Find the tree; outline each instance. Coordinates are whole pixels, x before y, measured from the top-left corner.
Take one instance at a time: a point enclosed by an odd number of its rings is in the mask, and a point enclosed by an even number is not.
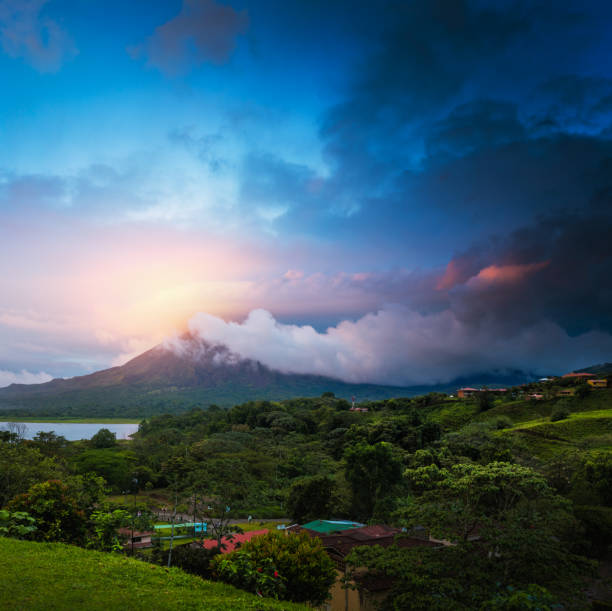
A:
[[[17,496],[6,506],[11,511],[23,511],[28,513],[36,520],[37,530],[31,534],[29,538],[45,541],[56,541],[68,543],[80,544],[84,543],[87,525],[87,519],[84,513],[79,507],[76,500],[70,495],[68,487],[62,482],[58,480],[52,480],[33,485],[26,493]]]
[[[368,578],[372,575],[389,582],[391,586],[386,596],[377,607],[382,611],[397,611],[405,609],[428,611],[470,611],[477,609],[488,611],[492,609],[548,611],[560,605],[553,605],[555,599],[546,588],[533,584],[523,584],[504,580],[502,576],[490,570],[488,558],[469,546],[457,546],[438,549],[426,547],[403,547],[396,545],[387,548],[376,546],[355,547],[346,559],[347,567],[346,582],[356,582],[358,589],[368,586]]]
[[[493,395],[487,388],[483,388],[480,392],[476,393],[476,400],[479,412],[483,412],[488,410],[492,408],[494,404]]]
[[[497,533],[499,526],[511,519],[515,509],[532,509],[545,501],[567,509],[567,504],[553,492],[543,477],[531,469],[510,463],[495,462],[484,465],[467,463],[458,463],[446,468],[440,468],[436,464],[406,470],[404,474],[413,490],[420,498],[414,506],[414,518],[418,520],[426,519],[435,534],[443,538],[465,541],[478,530],[479,535]],[[545,523],[550,517],[534,514],[533,519]]]
[[[116,446],[116,434],[112,432],[106,428],[101,428],[97,433],[93,435],[90,441],[90,445],[94,448],[98,449],[109,448]]]
[[[243,589],[282,599],[298,602],[307,602],[314,606],[322,605],[329,595],[329,591],[336,578],[336,571],[333,563],[323,548],[320,539],[310,537],[305,533],[285,535],[273,533],[254,538],[230,554],[217,556],[213,561],[213,567],[221,579]]]
[[[68,442],[64,436],[56,435],[54,431],[39,431],[32,440],[32,444],[36,447],[46,456],[57,456],[63,454],[68,447]]]
[[[387,498],[400,480],[401,474],[401,462],[395,458],[392,445],[387,442],[380,442],[373,445],[360,443],[345,450],[346,478],[352,490],[352,511],[357,519],[367,520],[371,518],[377,508]]]
[[[175,526],[175,522],[179,497],[179,491],[184,484],[187,471],[187,465],[185,459],[181,457],[173,457],[163,464],[162,472],[170,484],[170,488],[173,494],[173,510],[171,518],[171,526],[170,543],[168,557],[168,568],[171,566]]]
[[[287,501],[287,509],[293,521],[299,523],[307,522],[314,519],[327,517],[332,508],[333,504],[334,481],[328,476],[322,475],[304,478],[293,483],[290,489]]]
[[[110,449],[91,449],[83,452],[76,461],[76,466],[79,473],[84,474],[91,472],[103,477],[106,481],[116,492],[120,492],[130,488],[132,479],[131,472],[132,474],[133,457],[131,453],[114,451]]]
[[[461,463],[442,468],[435,464],[405,470],[405,475],[416,498],[402,513],[404,526],[424,525],[430,528],[433,536],[453,541],[467,549],[473,539],[486,560],[487,571],[505,582],[511,578],[515,585],[534,583],[560,591],[565,587],[578,590],[579,577],[590,568],[584,559],[573,554],[566,540],[576,532],[577,524],[572,514],[569,502],[555,493],[543,476],[529,468],[510,463],[495,462],[485,465]]]
[[[95,506],[101,503],[110,490],[106,484],[104,478],[93,473],[87,473],[83,475],[72,475],[64,479],[64,482],[68,487],[71,496],[76,500],[79,507],[89,515],[93,510]]]
[[[94,511],[90,517],[92,525],[92,533],[88,538],[86,547],[101,551],[121,551],[123,542],[118,532],[118,528],[130,526],[131,515],[127,510],[118,509],[110,512],[98,511]]]
[[[0,507],[5,505],[8,501],[18,494],[26,492],[31,485],[46,480],[63,477],[65,471],[55,458],[45,457],[37,448],[29,447],[24,443],[14,439],[14,441],[0,441]]]

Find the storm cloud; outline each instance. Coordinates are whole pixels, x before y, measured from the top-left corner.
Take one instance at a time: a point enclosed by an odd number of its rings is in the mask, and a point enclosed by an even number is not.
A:
[[[237,37],[247,30],[249,23],[247,11],[236,11],[232,7],[218,3],[213,0],[184,0],[180,13],[169,21],[157,27],[154,32],[143,45],[129,48],[129,52],[134,58],[145,55],[148,64],[157,68],[170,77],[186,72],[191,68],[205,62],[220,64],[226,63],[235,48]]]
[[[612,336],[594,331],[570,338],[559,326],[548,321],[526,326],[510,338],[500,336],[490,321],[485,321],[477,328],[471,328],[460,321],[450,310],[424,315],[402,306],[389,306],[353,321],[344,321],[321,332],[308,325],[292,325],[280,323],[266,310],[253,310],[242,323],[231,322],[203,313],[197,314],[189,321],[189,330],[209,343],[225,345],[234,354],[256,360],[278,371],[324,375],[347,381],[399,385],[433,384],[450,382],[459,377],[492,371],[503,373],[519,370],[533,374],[563,373],[569,369],[604,360],[612,350]],[[181,338],[173,338],[165,345],[181,351]]]

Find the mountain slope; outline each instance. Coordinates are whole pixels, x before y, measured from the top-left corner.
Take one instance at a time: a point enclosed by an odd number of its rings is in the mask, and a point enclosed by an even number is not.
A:
[[[255,399],[278,400],[300,396],[319,396],[324,392],[332,392],[348,401],[353,395],[359,401],[423,394],[434,390],[451,391],[464,384],[511,384],[525,381],[527,377],[521,372],[515,372],[510,376],[486,374],[437,386],[398,387],[369,384],[351,384],[325,376],[285,373],[271,369],[256,361],[242,358],[220,345],[211,345],[198,338],[185,335],[172,348],[159,345],[120,366],[89,374],[68,379],[57,379],[41,384],[14,384],[0,390],[0,408],[7,414],[46,416],[142,417],[157,413],[181,411],[196,406],[205,407],[212,404],[228,406]]]
[[[273,370],[255,361],[238,357],[223,346],[212,346],[200,340],[189,338],[181,344],[181,351],[173,350],[159,345],[121,366],[69,379],[57,379],[41,384],[14,384],[0,390],[0,409],[54,415],[133,415],[138,416],[213,404],[228,406],[253,399],[277,400],[298,396],[314,396],[330,391],[341,397],[357,396],[360,400],[385,398],[405,394],[416,394],[417,390],[365,384],[350,384],[323,376],[284,373]]]

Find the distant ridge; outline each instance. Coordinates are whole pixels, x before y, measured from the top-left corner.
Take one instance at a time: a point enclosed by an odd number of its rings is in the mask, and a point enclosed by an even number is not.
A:
[[[369,384],[352,384],[326,376],[284,373],[271,369],[257,361],[241,358],[222,345],[213,345],[187,334],[180,338],[177,349],[158,345],[120,366],[68,379],[56,379],[40,384],[13,384],[0,390],[0,409],[12,413],[59,416],[94,416],[98,417],[143,416],[159,413],[182,411],[196,406],[205,407],[210,405],[229,406],[251,400],[279,400],[303,396],[319,396],[324,392],[332,392],[337,396],[349,400],[354,396],[359,401],[423,394],[432,391],[452,392],[461,386],[469,384],[514,384],[528,381],[529,377],[521,371],[508,374],[483,374],[441,385],[404,387]]]
[[[576,373],[592,373],[598,375],[604,376],[612,374],[612,363],[605,363],[599,364],[587,367],[582,369],[576,370]]]

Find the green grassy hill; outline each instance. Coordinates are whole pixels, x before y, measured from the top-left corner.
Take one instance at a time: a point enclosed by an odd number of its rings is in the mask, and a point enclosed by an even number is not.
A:
[[[308,608],[296,604],[263,599],[224,584],[206,581],[174,568],[169,570],[119,555],[89,551],[68,545],[36,543],[0,538],[0,609],[5,610],[118,610],[193,610],[200,609],[208,611],[259,610],[295,610]]]
[[[479,413],[477,405],[473,402],[457,400],[450,400],[435,406],[429,414],[431,420],[439,423],[446,431],[455,430],[471,423],[489,423],[494,424],[501,419],[507,420],[507,425],[498,432],[498,436],[512,436],[521,441],[535,458],[549,460],[559,453],[571,450],[586,452],[612,451],[612,389],[591,391],[585,398],[574,397],[568,398],[556,397],[538,401],[523,399],[507,402],[497,401],[492,409]],[[567,418],[552,423],[550,417],[553,412],[561,403],[571,411]]]

